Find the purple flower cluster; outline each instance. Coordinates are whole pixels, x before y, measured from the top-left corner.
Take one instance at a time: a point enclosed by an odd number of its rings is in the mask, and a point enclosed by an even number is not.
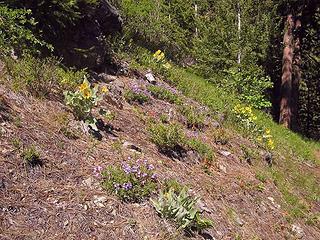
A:
[[[94,166],[93,173],[96,177],[100,177],[103,169],[101,166],[96,166],[95,168]]]
[[[137,84],[134,84],[131,88],[132,92],[136,94],[141,94],[148,95],[148,91],[144,89],[143,91]]]
[[[113,183],[114,190],[117,192],[122,189],[123,190],[127,191],[133,189],[135,184],[146,185],[144,184],[148,181],[156,181],[157,179],[157,175],[152,171],[155,169],[154,165],[150,164],[149,164],[147,160],[138,160],[133,164],[129,164],[125,162],[123,163],[121,168],[123,172],[127,175],[125,182],[126,183]]]

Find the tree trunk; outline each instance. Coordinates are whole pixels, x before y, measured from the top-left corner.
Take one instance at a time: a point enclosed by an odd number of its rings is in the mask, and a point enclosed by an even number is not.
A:
[[[299,95],[299,85],[301,81],[301,75],[302,77],[301,68],[301,33],[301,21],[302,20],[298,19],[295,21],[294,46],[293,67],[292,91],[292,128],[293,130],[297,130],[298,126],[298,115]]]
[[[287,17],[286,21],[283,41],[284,45],[282,65],[281,91],[280,94],[280,112],[279,123],[287,128],[291,128],[292,118],[292,75],[293,71],[292,67],[293,63],[293,55],[294,49],[293,36],[294,22],[293,17],[290,13]]]

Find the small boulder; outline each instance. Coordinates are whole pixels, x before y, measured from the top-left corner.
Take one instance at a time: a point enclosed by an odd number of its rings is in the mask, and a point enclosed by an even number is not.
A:
[[[303,229],[299,226],[295,224],[293,224],[291,230],[291,231],[293,234],[294,235],[299,239],[302,239],[304,237],[304,233]]]
[[[150,72],[148,72],[145,76],[148,82],[151,84],[155,85],[156,84],[156,80],[152,73]]]

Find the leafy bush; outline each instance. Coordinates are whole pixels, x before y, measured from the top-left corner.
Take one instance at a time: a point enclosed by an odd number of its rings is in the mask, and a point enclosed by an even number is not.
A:
[[[201,113],[197,112],[197,111],[194,106],[183,105],[179,107],[179,111],[186,119],[187,126],[190,128],[200,128],[200,129],[204,127],[205,115]]]
[[[173,150],[184,145],[185,143],[185,136],[181,128],[178,124],[173,124],[155,123],[151,123],[148,129],[152,142],[156,144],[159,149],[166,150]]]
[[[103,94],[107,92],[106,86],[102,88],[102,95],[98,94],[98,86],[91,88],[91,85],[85,76],[84,77],[83,83],[79,86],[79,90],[75,92],[67,91],[64,92],[66,104],[70,106],[72,109],[76,117],[80,120],[85,120],[85,121],[90,127],[96,131],[98,131],[96,124],[97,120],[90,114],[94,106],[95,107],[102,98]]]
[[[230,79],[231,84],[230,85],[230,89],[236,90],[240,100],[243,101],[257,109],[261,109],[271,107],[271,103],[266,97],[265,92],[273,86],[270,77],[265,77],[260,69],[255,68],[254,70],[246,71],[238,71],[238,69],[228,71]]]
[[[197,209],[196,205],[199,199],[198,198],[194,198],[188,195],[186,187],[178,193],[175,192],[175,189],[171,188],[168,192],[161,192],[158,200],[151,200],[156,210],[160,215],[160,216],[174,221],[177,225],[178,229],[182,229],[188,231],[192,231],[194,230],[199,231],[211,227],[213,224],[211,220],[207,219],[201,217],[201,212]]]
[[[123,163],[122,166],[110,166],[102,172],[103,180],[103,185],[106,189],[115,194],[122,200],[128,202],[139,202],[150,196],[150,194],[156,190],[157,186],[156,182],[157,176],[154,170],[154,165],[150,164],[145,160],[143,161],[139,160],[134,163]]]
[[[54,92],[54,90],[58,90],[59,92],[63,89],[68,89],[69,90],[73,89],[80,83],[82,78],[86,73],[84,70],[76,71],[69,69],[66,70],[60,67],[60,62],[55,58],[49,58],[41,59],[33,57],[29,55],[25,55],[24,57],[16,61],[9,57],[3,59],[6,65],[7,77],[9,78],[7,82],[15,91],[28,91],[33,95],[39,97],[45,97]]]
[[[148,89],[154,97],[158,98],[158,99],[166,101],[170,103],[181,104],[182,100],[174,93],[168,90],[163,87],[151,85],[147,87],[149,88]]]
[[[33,27],[37,24],[34,19],[30,18],[31,10],[21,9],[13,9],[3,6],[0,2],[0,47],[1,51],[0,56],[2,57],[6,56],[10,54],[12,50],[18,50],[22,54],[27,52],[31,53],[32,51],[33,53],[40,47],[46,47],[50,48],[50,46],[43,41],[36,37],[33,33],[28,27]]]
[[[52,39],[56,38],[63,33],[63,31],[75,25],[81,18],[83,13],[89,12],[90,7],[95,7],[99,1],[95,0],[83,0],[77,1],[73,0],[53,1],[47,1],[49,0],[42,1],[32,0],[28,1],[14,0],[4,0],[3,2],[13,8],[30,9],[29,13],[38,23],[35,30],[39,34],[43,33],[46,39]]]

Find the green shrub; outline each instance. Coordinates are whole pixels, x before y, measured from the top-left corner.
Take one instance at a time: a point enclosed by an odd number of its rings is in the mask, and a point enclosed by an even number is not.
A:
[[[199,154],[200,154],[201,158],[206,161],[212,161],[214,158],[214,153],[211,147],[208,145],[197,139],[193,138],[187,142],[188,147],[195,151]]]
[[[88,80],[84,77],[83,83],[79,86],[79,90],[75,91],[76,92],[66,91],[64,92],[66,104],[71,107],[76,118],[80,120],[84,120],[93,130],[98,131],[96,124],[97,120],[92,116],[91,112],[93,107],[97,106],[98,102],[102,99],[104,93],[107,92],[106,87],[102,87],[102,92],[100,95],[99,90],[97,85],[92,88]]]
[[[183,105],[178,108],[180,113],[186,118],[186,122],[188,127],[191,128],[200,128],[200,129],[204,127],[205,115],[201,113],[197,112],[197,111],[194,106]]]
[[[30,18],[31,12],[30,10],[22,9],[12,9],[2,5],[0,2],[0,50],[1,48],[0,57],[8,56],[12,50],[14,50],[21,54],[26,53],[35,53],[38,48],[45,46],[49,48],[51,47],[43,41],[37,38],[34,34],[28,27],[33,27],[37,24],[34,19]]]
[[[97,7],[98,0],[78,0],[80,1],[70,0],[57,1],[47,0],[43,1],[33,0],[28,1],[14,0],[3,0],[1,1],[13,8],[30,9],[28,12],[38,23],[34,28],[34,32],[36,32],[40,35],[41,33],[46,39],[50,40],[58,38],[67,30],[72,27],[81,20],[82,16],[87,13],[91,11],[96,5]]]
[[[184,146],[185,142],[185,136],[181,128],[178,124],[173,124],[155,123],[151,123],[148,129],[152,142],[156,144],[159,149],[164,150],[173,150],[180,146],[180,147]]]
[[[233,69],[228,71],[229,75],[229,87],[227,88],[234,90],[239,99],[240,100],[257,109],[261,109],[271,107],[271,102],[267,99],[265,94],[267,90],[272,88],[273,84],[270,78],[263,75],[263,71],[256,67],[256,68],[245,71],[240,71],[237,69]]]
[[[161,217],[172,220],[177,224],[178,228],[187,231],[192,231],[194,230],[199,231],[211,227],[213,224],[211,220],[207,219],[201,217],[201,212],[196,206],[199,199],[189,196],[186,187],[178,193],[175,192],[175,189],[171,188],[168,192],[161,192],[158,200],[151,200],[156,210],[160,215]]]
[[[148,85],[148,89],[154,97],[158,98],[158,99],[166,101],[170,103],[181,104],[182,100],[175,94],[168,90],[163,87],[150,85],[149,87]]]
[[[27,55],[17,61],[16,61],[8,57],[4,59],[6,66],[7,75],[8,79],[7,83],[16,91],[28,91],[33,95],[39,97],[45,97],[57,90],[58,92],[62,92],[62,90],[69,90],[73,89],[81,82],[83,77],[87,73],[83,70],[75,71],[68,69],[66,70],[60,67],[60,62],[55,58],[50,58],[40,59]]]
[[[42,162],[40,158],[40,154],[33,145],[23,150],[23,153],[22,151],[21,156],[24,161],[24,162],[30,166],[42,165]]]
[[[151,193],[155,192],[157,185],[156,183],[157,177],[154,170],[154,166],[146,161],[136,161],[138,162],[127,164],[129,163],[123,163],[122,166],[110,166],[102,172],[103,180],[102,185],[109,191],[115,194],[122,200],[128,202],[139,202],[149,197]]]
[[[132,103],[136,102],[140,104],[143,104],[149,102],[149,97],[143,93],[142,92],[138,92],[131,90],[127,90],[126,92],[125,90],[124,96],[127,102]]]

